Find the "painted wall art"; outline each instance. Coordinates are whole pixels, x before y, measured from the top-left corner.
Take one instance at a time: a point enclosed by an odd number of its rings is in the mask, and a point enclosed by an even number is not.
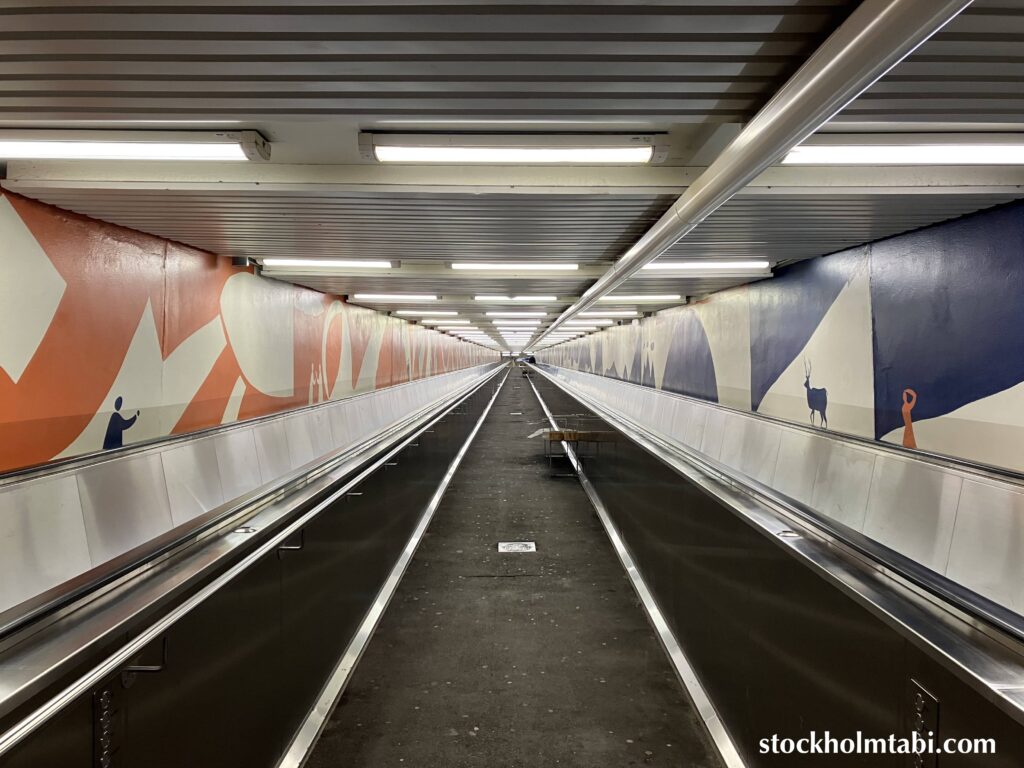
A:
[[[540,352],[538,360],[700,398],[820,428],[1024,472],[1024,203],[1014,203],[778,270],[774,277]]]
[[[342,302],[339,298],[257,276],[215,255],[5,193],[0,195],[0,472],[108,448],[246,419],[496,360],[495,352],[401,320]]]

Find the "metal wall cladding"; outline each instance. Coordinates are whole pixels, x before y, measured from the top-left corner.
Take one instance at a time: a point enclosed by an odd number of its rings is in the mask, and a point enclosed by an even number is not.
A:
[[[264,485],[275,482],[322,457],[368,439],[492,370],[494,365],[483,365],[435,376],[283,414],[160,445],[132,449],[102,457],[97,463],[33,477],[0,487],[0,614],[130,551]]]
[[[764,484],[1009,609],[1024,615],[1024,490],[1018,482],[922,456],[905,455],[886,446],[853,441],[822,430],[784,423],[690,398],[584,372],[550,366],[545,368],[573,390],[592,398],[665,439],[697,451],[731,469]]]
[[[59,477],[0,491],[0,507],[3,511],[0,521],[0,609],[17,604],[79,574],[91,566],[89,547],[76,479],[72,477]]]

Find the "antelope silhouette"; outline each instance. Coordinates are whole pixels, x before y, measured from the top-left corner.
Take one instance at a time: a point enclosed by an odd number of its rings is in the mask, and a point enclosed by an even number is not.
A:
[[[810,422],[813,426],[815,422],[814,417],[816,411],[820,416],[820,421],[823,428],[828,428],[828,422],[826,413],[827,405],[827,389],[823,388],[812,388],[810,383],[812,368],[811,363],[805,359],[804,363],[805,373],[805,381],[804,385],[807,392],[807,403],[810,410]]]

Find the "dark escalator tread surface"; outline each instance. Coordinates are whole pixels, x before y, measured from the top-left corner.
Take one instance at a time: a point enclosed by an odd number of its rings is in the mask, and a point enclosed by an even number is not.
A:
[[[442,768],[678,766],[701,768],[721,765],[638,602],[586,496],[573,477],[551,477],[541,441],[526,436],[547,423],[528,383],[513,369],[452,482],[415,557],[308,763],[308,768]],[[536,541],[537,553],[498,554],[498,541]]]

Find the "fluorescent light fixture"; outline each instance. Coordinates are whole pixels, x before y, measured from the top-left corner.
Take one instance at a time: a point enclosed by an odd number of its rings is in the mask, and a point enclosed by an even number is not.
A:
[[[599,330],[598,325],[593,324],[589,325],[583,325],[576,323],[571,323],[567,322],[563,325],[570,327],[575,331],[590,332]]]
[[[639,316],[638,312],[630,310],[608,310],[606,311],[585,311],[579,313],[578,317],[597,318],[635,317]],[[596,320],[591,322],[597,322]]]
[[[0,131],[0,159],[119,160],[233,161],[270,160],[270,144],[257,131],[117,131],[89,130],[29,130],[7,129]]]
[[[595,318],[581,321],[575,320],[567,320],[562,325],[563,327],[586,326],[593,326],[597,325],[604,326],[611,325],[614,321],[611,319],[599,319]]]
[[[690,261],[656,261],[642,266],[643,270],[703,271],[744,270],[761,270],[770,268],[770,263],[766,260],[747,260],[743,261],[710,259],[701,259]]]
[[[403,302],[435,301],[439,298],[435,295],[421,294],[388,294],[366,293],[354,294],[355,299],[359,300],[396,303]]]
[[[262,260],[263,267],[267,267],[328,268],[356,268],[379,269],[389,269],[393,266],[391,261],[345,259],[321,259],[299,258],[267,258]]]
[[[465,327],[463,326],[441,325],[436,327],[438,330],[447,331],[476,331],[480,330],[474,326]]]
[[[418,316],[441,317],[439,316],[449,317],[458,315],[458,311],[430,310],[401,310],[394,313],[399,316]]]
[[[600,297],[597,301],[608,302],[639,303],[650,302],[654,303],[678,301],[682,298],[680,294],[667,294],[655,295],[608,295]]]
[[[505,302],[509,301],[530,302],[552,302],[557,301],[557,296],[533,296],[529,295],[509,297],[510,296],[488,295],[478,295],[474,297],[476,301],[484,301]]]
[[[502,311],[490,311],[485,314],[490,317],[527,318],[542,318],[547,317],[547,313],[543,312],[521,311],[510,311],[506,312]]]
[[[494,325],[503,327],[516,326],[521,326],[536,327],[543,323],[539,320],[503,320],[499,319],[490,321]]]
[[[802,145],[791,150],[781,163],[788,165],[920,165],[944,166],[955,165],[1024,165],[1024,138],[1017,144],[960,144],[956,143],[909,145],[894,144],[860,145]]]
[[[423,318],[420,322],[424,324],[443,324],[441,323],[452,325],[471,325],[471,320],[454,320],[441,317],[431,317],[429,318]]]
[[[642,164],[662,161],[667,153],[667,143],[654,135],[618,134],[445,134],[432,133],[412,134],[392,134],[364,132],[359,137],[360,152],[364,158],[386,163],[513,164],[531,165],[538,164]]]
[[[486,271],[576,271],[580,266],[576,263],[534,262],[455,262],[451,264],[451,268],[457,270]]]

